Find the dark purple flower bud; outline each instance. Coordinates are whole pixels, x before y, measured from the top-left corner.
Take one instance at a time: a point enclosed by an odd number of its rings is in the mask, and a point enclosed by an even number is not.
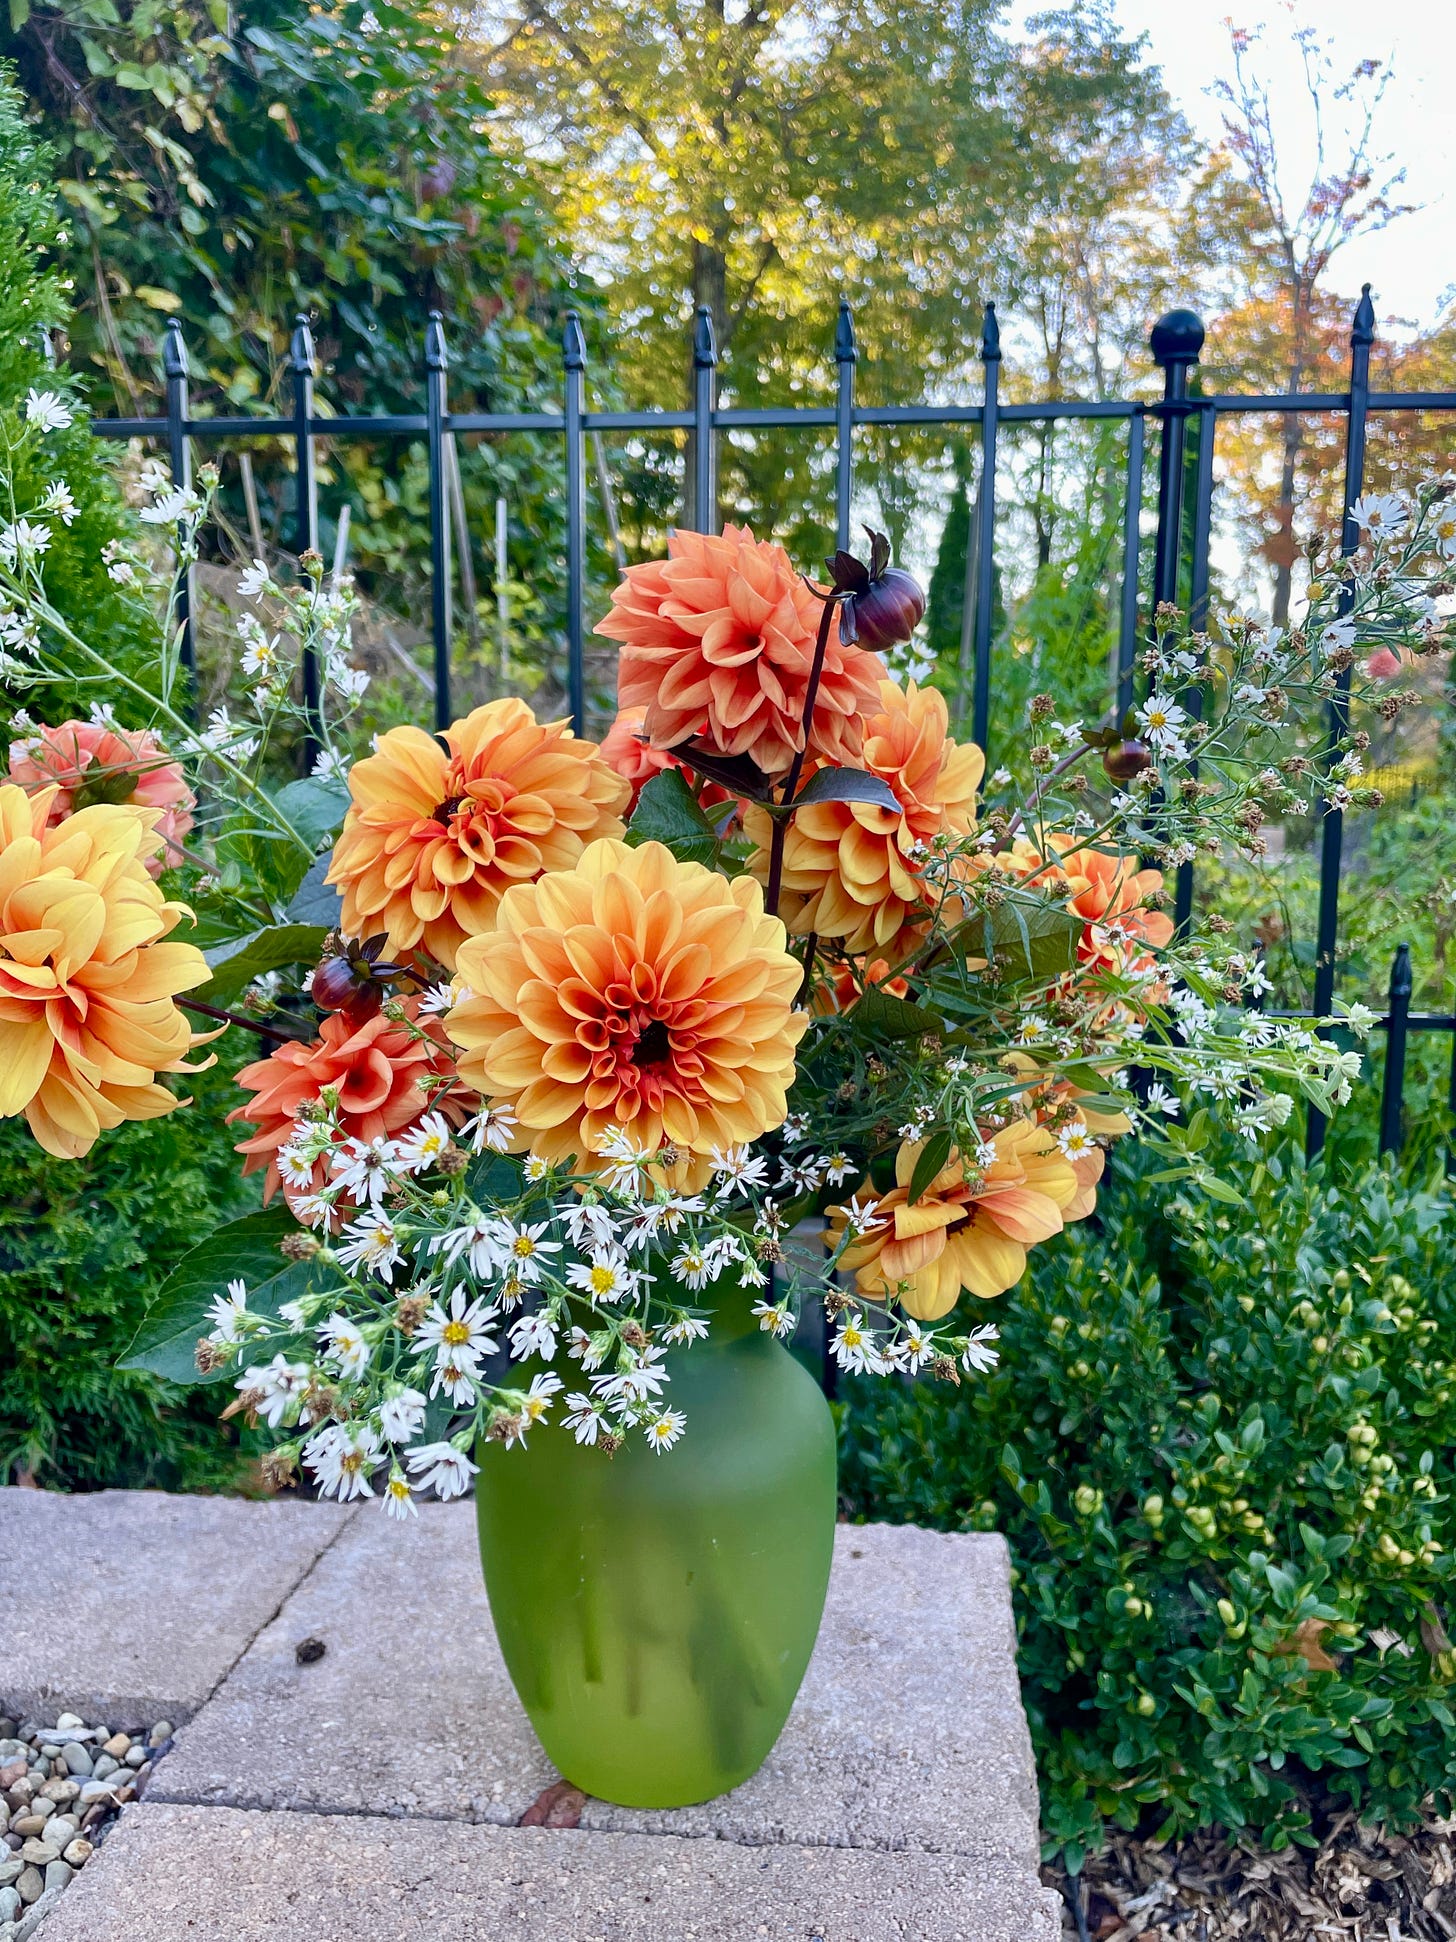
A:
[[[1103,752],[1103,766],[1108,778],[1116,782],[1127,783],[1151,766],[1151,754],[1146,744],[1134,738],[1125,738],[1110,745]]]
[[[378,1010],[389,986],[404,974],[405,966],[382,957],[387,938],[382,934],[363,941],[331,937],[325,955],[311,977],[310,992],[314,1002],[323,1011],[347,1011],[364,1018]]]
[[[868,565],[846,551],[840,551],[827,563],[835,590],[847,596],[841,603],[841,640],[881,652],[910,640],[926,609],[926,595],[910,573],[890,565],[890,549],[887,537],[868,528],[872,552]]]

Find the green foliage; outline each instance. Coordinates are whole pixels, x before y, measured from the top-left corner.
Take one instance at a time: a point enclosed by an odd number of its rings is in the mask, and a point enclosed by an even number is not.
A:
[[[26,123],[9,64],[0,62],[0,323],[0,437],[11,449],[10,469],[17,506],[29,507],[57,480],[67,485],[78,512],[69,525],[56,521],[47,557],[47,583],[55,604],[136,678],[146,674],[143,641],[152,638],[147,619],[109,577],[102,560],[103,547],[129,530],[130,520],[110,472],[106,452],[86,427],[86,399],[74,379],[51,363],[47,350],[52,334],[66,330],[69,314],[66,285],[59,263],[65,244],[54,192],[52,152]],[[32,391],[57,393],[75,415],[73,426],[42,438],[24,437],[26,397]],[[47,693],[46,708],[55,719],[89,710],[83,691],[58,688]],[[122,697],[110,697],[124,720],[135,716]]]
[[[909,1519],[949,1529],[1001,1529],[1012,1550],[1022,1681],[1038,1755],[1045,1829],[1075,1867],[1107,1822],[1168,1832],[1214,1822],[1280,1844],[1304,1836],[1311,1789],[1322,1789],[1374,1818],[1406,1819],[1432,1794],[1447,1812],[1456,1788],[1456,1658],[1446,1634],[1455,1542],[1456,1367],[1449,1348],[1456,1298],[1449,1271],[1456,1214],[1444,1183],[1420,1190],[1373,1166],[1338,1185],[1289,1154],[1257,1167],[1245,1150],[1220,1155],[1220,1171],[1247,1181],[1248,1212],[1149,1184],[1147,1159],[1120,1152],[1096,1233],[1037,1250],[1027,1280],[999,1306],[1003,1359],[995,1373],[963,1388],[854,1386],[843,1418],[843,1486],[855,1515]]]
[[[235,1099],[230,1067],[200,1075],[190,1084],[195,1102],[160,1120],[127,1124],[105,1135],[85,1159],[62,1163],[40,1150],[21,1120],[0,1121],[0,1174],[6,1186],[0,1211],[0,1480],[27,1473],[47,1487],[151,1486],[215,1488],[238,1482],[241,1466],[237,1439],[218,1426],[216,1400],[116,1365],[143,1321],[150,1297],[177,1261],[219,1222],[255,1202],[253,1183],[243,1184],[225,1115]]]

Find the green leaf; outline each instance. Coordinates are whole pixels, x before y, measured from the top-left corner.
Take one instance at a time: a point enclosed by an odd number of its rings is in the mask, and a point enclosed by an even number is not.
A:
[[[286,908],[285,918],[289,923],[315,925],[327,930],[340,928],[342,921],[342,905],[338,890],[323,883],[330,864],[329,856],[321,856],[315,860]]]
[[[311,1270],[308,1263],[289,1263],[279,1254],[278,1243],[298,1225],[286,1206],[280,1204],[223,1226],[183,1258],[154,1295],[143,1323],[118,1366],[149,1371],[178,1384],[195,1385],[222,1381],[235,1372],[223,1368],[204,1378],[196,1368],[195,1343],[208,1330],[208,1305],[235,1277],[247,1284],[249,1308],[261,1314],[276,1315],[282,1303],[307,1291]]]
[[[903,813],[903,805],[888,784],[881,778],[855,768],[824,768],[814,774],[794,799],[793,805],[795,809],[826,802],[863,802],[890,809],[897,814]]]
[[[937,1015],[921,1006],[902,1000],[871,986],[855,1004],[849,1014],[851,1024],[860,1037],[901,1039],[912,1038],[941,1029],[941,1022]]]
[[[915,1204],[946,1164],[950,1154],[953,1136],[949,1129],[942,1128],[935,1132],[925,1144],[915,1163],[909,1188],[909,1203]]]
[[[335,835],[341,826],[351,801],[348,790],[340,784],[313,777],[307,777],[292,781],[274,793],[272,799],[294,829],[316,847]]]
[[[680,770],[671,767],[652,776],[643,789],[627,832],[627,842],[635,847],[653,841],[663,844],[680,860],[713,868],[718,861],[719,839],[711,822],[698,804]]]
[[[959,928],[955,938],[960,948],[996,962],[1010,979],[1046,983],[1072,970],[1077,962],[1077,948],[1083,927],[1081,919],[1058,904],[1029,903],[1012,896],[993,911],[984,912]]]
[[[312,964],[322,956],[327,930],[318,925],[291,923],[259,929],[244,937],[206,950],[204,955],[213,973],[211,981],[198,993],[209,1002],[222,1002],[236,995],[257,977],[290,964]]]

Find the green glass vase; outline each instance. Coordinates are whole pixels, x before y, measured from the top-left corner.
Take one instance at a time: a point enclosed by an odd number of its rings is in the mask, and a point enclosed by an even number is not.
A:
[[[538,1425],[524,1449],[481,1443],[476,1498],[482,1566],[495,1626],[510,1677],[545,1750],[563,1776],[593,1796],[625,1806],[661,1808],[706,1801],[757,1771],[781,1732],[811,1655],[826,1597],[836,1509],[835,1439],[829,1407],[811,1375],[750,1317],[751,1295],[725,1278],[710,1291],[682,1299],[715,1308],[710,1336],[671,1353],[665,1400],[686,1414],[687,1428],[674,1447],[659,1454],[634,1433],[612,1457],[578,1443],[560,1423]]]

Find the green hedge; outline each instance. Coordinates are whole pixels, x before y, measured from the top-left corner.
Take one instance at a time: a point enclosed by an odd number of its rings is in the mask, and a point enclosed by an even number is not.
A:
[[[103,1136],[86,1159],[67,1163],[48,1156],[33,1142],[23,1121],[0,1121],[0,1482],[26,1475],[51,1488],[130,1486],[221,1488],[244,1480],[237,1437],[217,1421],[217,1392],[177,1390],[148,1376],[113,1368],[144,1315],[149,1295],[179,1258],[215,1225],[256,1204],[256,1181],[241,1183],[233,1129],[221,1123],[236,1096],[229,1064],[192,1081],[195,1104],[157,1121],[129,1124]]]
[[[1370,1166],[1338,1188],[1292,1153],[1254,1172],[1248,1213],[1149,1183],[1131,1150],[1118,1155],[1098,1226],[1037,1251],[1029,1279],[998,1306],[1004,1360],[996,1374],[962,1387],[854,1384],[843,1414],[842,1486],[855,1515],[1004,1532],[1012,1551],[1023,1688],[1036,1744],[1047,1834],[1074,1866],[1108,1821],[1169,1832],[1204,1823],[1251,1830],[1277,1846],[1304,1834],[1317,1793],[1398,1821],[1431,1795],[1448,1808],[1456,1772],[1456,1663],[1446,1633],[1456,1531],[1452,1494],[1456,1412],[1456,1212],[1444,1182],[1417,1190]],[[1253,1156],[1230,1148],[1226,1176],[1249,1176]]]

